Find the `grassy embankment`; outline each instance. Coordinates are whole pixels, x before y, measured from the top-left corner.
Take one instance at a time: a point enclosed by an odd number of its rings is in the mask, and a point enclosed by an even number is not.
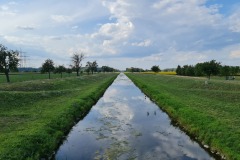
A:
[[[201,142],[210,146],[212,150],[222,153],[229,159],[240,159],[240,81],[210,80],[210,83],[205,85],[205,79],[201,78],[156,75],[150,74],[126,74],[130,79],[160,106],[163,110],[167,111],[170,116],[182,126],[184,130],[195,136]]]
[[[70,129],[74,125],[74,121],[86,115],[92,106],[99,98],[113,81],[116,78],[117,74],[95,74],[97,75],[84,76],[77,78],[71,78],[48,80],[37,80],[33,81],[12,83],[10,84],[4,83],[0,84],[0,154],[0,159],[39,159],[43,157],[47,158],[51,155],[61,141],[63,137]]]

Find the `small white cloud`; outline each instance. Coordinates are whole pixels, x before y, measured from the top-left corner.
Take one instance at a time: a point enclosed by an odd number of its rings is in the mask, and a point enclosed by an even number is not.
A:
[[[61,15],[51,15],[51,19],[55,21],[60,23],[69,22],[73,20],[73,17],[69,16]]]
[[[138,42],[132,43],[132,46],[147,47],[151,45],[151,40],[145,40],[145,41],[137,43]]]

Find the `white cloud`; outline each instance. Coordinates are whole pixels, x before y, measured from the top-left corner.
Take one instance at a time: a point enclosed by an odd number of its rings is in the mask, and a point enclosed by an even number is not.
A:
[[[233,50],[230,54],[230,58],[240,58],[240,50],[235,50],[234,52]]]
[[[65,22],[69,22],[73,20],[74,18],[70,16],[60,15],[51,15],[51,19],[55,21],[60,23]]]
[[[240,33],[240,11],[237,12],[233,14],[229,17],[229,28],[231,31]]]
[[[156,0],[152,1],[144,0],[107,0],[97,1],[93,0],[85,1],[77,1],[73,3],[68,3],[64,1],[48,1],[44,3],[40,1],[28,1],[28,7],[23,8],[24,2],[18,4],[12,3],[8,3],[0,5],[0,16],[1,20],[0,33],[0,39],[18,47],[19,45],[31,48],[37,48],[50,55],[62,58],[77,50],[83,51],[89,58],[93,57],[100,60],[103,65],[110,64],[114,67],[124,68],[133,66],[145,68],[149,68],[153,65],[160,65],[160,67],[175,67],[179,64],[191,64],[206,60],[217,59],[227,63],[233,62],[236,63],[233,59],[238,57],[239,46],[240,22],[240,13],[237,9],[228,15],[220,14],[220,4],[216,4],[211,6],[206,6],[207,0]],[[105,60],[100,57],[110,57],[112,62]],[[32,30],[27,33],[26,30]]]
[[[147,47],[151,45],[151,40],[145,40],[142,42],[136,43],[138,42],[132,43],[133,46],[146,47]]]

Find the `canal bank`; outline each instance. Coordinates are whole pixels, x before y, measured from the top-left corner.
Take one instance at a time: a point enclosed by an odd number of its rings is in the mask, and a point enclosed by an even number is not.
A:
[[[62,160],[60,159],[200,159],[215,159],[210,155],[195,142],[177,127],[171,124],[171,121],[166,113],[160,110],[158,106],[155,104],[138,89],[124,74],[120,74],[110,87],[107,90],[104,95],[91,110],[85,118],[74,126],[64,142],[59,148],[54,159]]]

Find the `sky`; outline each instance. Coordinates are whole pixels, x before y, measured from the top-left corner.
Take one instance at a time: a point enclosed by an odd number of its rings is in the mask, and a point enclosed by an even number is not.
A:
[[[171,68],[175,68],[179,65],[195,65],[196,63],[208,61],[213,59],[226,65],[240,66],[240,3],[236,0],[66,0],[28,0],[14,1],[0,0],[0,43],[11,49],[21,50],[26,60],[26,67],[40,67],[46,59],[52,59],[56,65],[65,65],[67,68],[71,63],[71,56],[75,53],[84,53],[85,57],[83,64],[84,67],[86,62],[96,60],[99,66],[105,65],[123,70],[129,67],[137,67],[145,69],[149,69],[154,65],[159,65],[160,69]]]

